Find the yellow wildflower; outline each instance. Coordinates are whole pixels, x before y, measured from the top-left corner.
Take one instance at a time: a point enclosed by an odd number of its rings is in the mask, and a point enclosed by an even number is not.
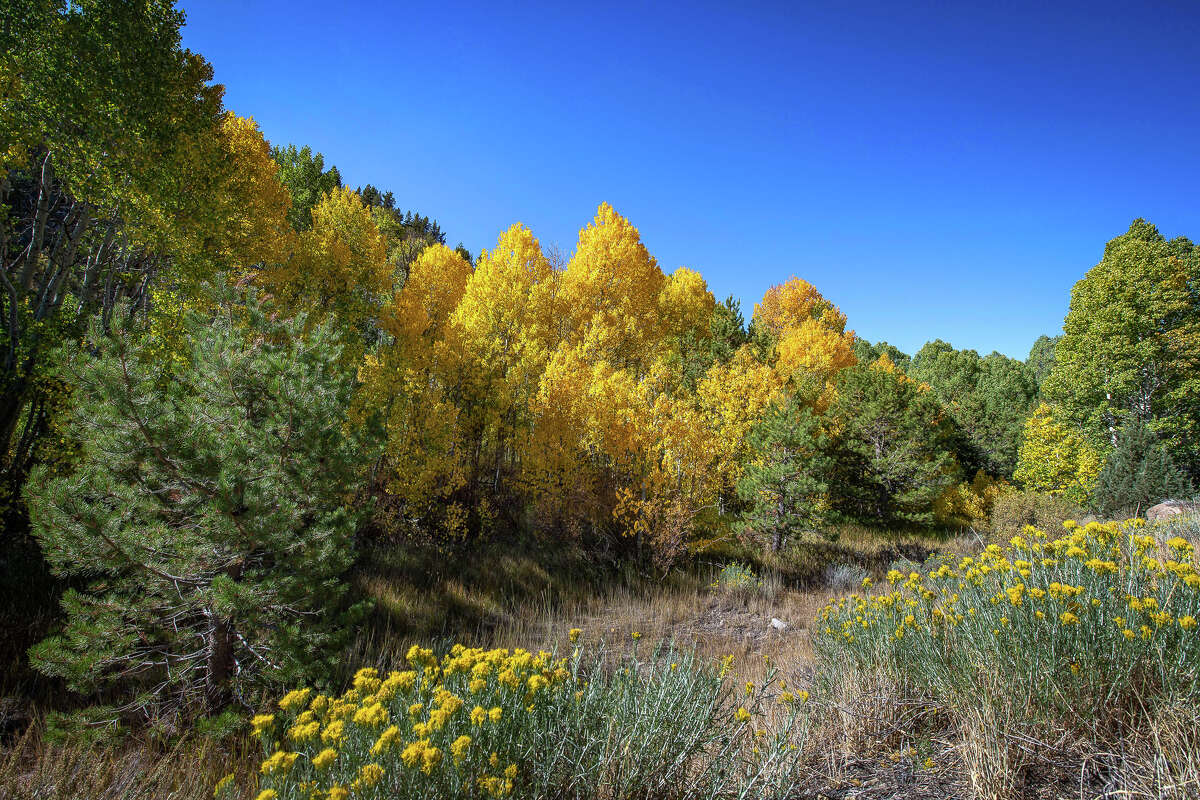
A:
[[[452,743],[450,749],[456,761],[460,761],[464,758],[472,740],[470,736],[466,735],[461,735]]]

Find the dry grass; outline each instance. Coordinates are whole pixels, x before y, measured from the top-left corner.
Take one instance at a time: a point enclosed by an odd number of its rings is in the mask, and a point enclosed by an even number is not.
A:
[[[702,658],[734,657],[728,680],[761,682],[770,660],[791,687],[811,686],[816,679],[808,629],[819,610],[842,589],[826,585],[833,564],[854,565],[878,577],[895,560],[923,561],[933,550],[963,554],[979,549],[976,538],[880,537],[864,530],[844,529],[836,543],[815,540],[781,557],[753,560],[763,584],[749,591],[726,592],[711,586],[722,559],[747,557],[737,550],[709,557],[661,582],[630,574],[598,580],[568,559],[548,564],[526,550],[487,554],[487,564],[464,564],[385,555],[357,576],[358,586],[382,608],[345,659],[344,683],[359,665],[390,667],[400,664],[409,645],[458,641],[475,646],[566,649],[568,630],[579,627],[588,639],[622,642],[638,631],[646,644],[661,640],[696,649]],[[813,697],[807,739],[798,754],[803,779],[795,798],[987,798],[993,800],[1024,798],[1200,798],[1200,733],[1194,708],[1159,709],[1150,727],[1138,726],[1104,746],[1085,741],[1029,742],[1002,720],[964,716],[953,719],[923,699],[905,696],[883,676],[843,670],[831,693]],[[210,798],[217,779],[240,770],[238,786],[251,787],[254,744],[242,735],[216,742],[193,738],[166,748],[138,738],[96,747],[47,743],[36,725],[0,755],[0,798]],[[788,623],[782,632],[771,626],[772,618]]]
[[[13,800],[139,800],[159,797],[163,800],[211,800],[214,784],[225,775],[236,772],[246,785],[251,783],[255,759],[249,753],[256,744],[242,738],[218,743],[199,740],[186,740],[166,749],[140,739],[132,739],[116,744],[88,746],[52,744],[45,740],[40,729],[33,727],[0,756],[0,797]]]

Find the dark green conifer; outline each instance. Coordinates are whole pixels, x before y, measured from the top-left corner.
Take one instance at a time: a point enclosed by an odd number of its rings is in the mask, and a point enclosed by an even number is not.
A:
[[[189,316],[182,351],[165,366],[136,322],[124,322],[108,335],[94,323],[87,347],[66,350],[62,376],[78,388],[71,429],[84,446],[77,468],[69,476],[31,480],[27,498],[34,530],[54,571],[74,586],[64,594],[65,629],[30,650],[34,666],[81,692],[115,689],[137,697],[141,709],[219,707],[256,685],[297,683],[329,666],[358,610],[345,608],[342,576],[354,559],[353,542],[360,510],[350,507],[363,478],[364,448],[348,432],[346,413],[354,378],[340,368],[340,346],[333,326],[321,325],[305,333],[304,319],[283,320],[266,313],[255,301],[224,297],[213,312]]]

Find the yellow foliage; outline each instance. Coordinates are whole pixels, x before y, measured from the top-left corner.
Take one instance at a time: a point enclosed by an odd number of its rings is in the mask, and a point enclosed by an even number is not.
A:
[[[376,314],[383,298],[392,292],[391,269],[387,260],[386,239],[378,230],[369,210],[355,192],[343,187],[334,189],[312,209],[312,227],[298,236],[297,250],[283,263],[268,266],[259,273],[258,281],[290,310],[308,312],[315,322],[333,314],[345,330],[358,330],[372,315]]]
[[[994,478],[979,470],[972,482],[948,486],[935,501],[933,510],[935,518],[940,524],[983,529],[988,526],[995,500],[1003,493],[1012,490],[1012,486],[1002,479]]]
[[[272,159],[269,146],[252,118],[243,118],[228,112],[222,120],[221,130],[228,176],[220,192],[216,194],[215,211],[222,223],[214,238],[215,247],[207,252],[216,252],[227,265],[238,270],[257,264],[277,263],[286,260],[295,245],[294,235],[286,216],[292,203],[290,193],[279,180],[277,163]]]
[[[777,367],[785,377],[803,376],[820,384],[829,384],[839,371],[858,363],[853,349],[854,333],[828,328],[817,318],[806,318],[798,324],[785,329],[779,342]]]
[[[753,320],[756,325],[768,331],[777,338],[781,338],[787,329],[797,327],[806,320],[816,320],[826,329],[840,333],[845,329],[846,317],[829,301],[822,296],[810,283],[793,276],[788,282],[768,288],[761,302],[755,305]]]
[[[698,339],[706,338],[709,333],[708,325],[716,304],[715,299],[700,274],[686,267],[680,267],[664,282],[658,298],[659,318],[664,329],[664,334],[669,337],[683,337],[690,333]]]
[[[1081,435],[1066,422],[1059,420],[1054,408],[1042,403],[1026,422],[1014,477],[1016,481],[1028,489],[1066,497],[1075,502],[1083,502],[1093,489],[1102,465],[1102,458]]]
[[[638,229],[606,203],[599,207],[593,223],[581,230],[576,251],[562,276],[559,303],[568,325],[564,336],[573,343],[582,343],[590,361],[605,361],[618,367],[644,368],[661,347],[664,321],[660,318],[658,299],[666,279],[656,262],[641,242]],[[677,288],[694,294],[694,286],[689,290],[690,277],[684,275]]]
[[[392,303],[384,312],[382,325],[405,349],[417,349],[422,338],[431,340],[441,334],[452,314],[462,299],[473,267],[457,252],[441,244],[427,246],[410,266],[407,279],[402,289],[395,293]]]

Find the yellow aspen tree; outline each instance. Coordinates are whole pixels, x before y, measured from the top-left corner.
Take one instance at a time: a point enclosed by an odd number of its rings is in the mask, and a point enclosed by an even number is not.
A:
[[[806,281],[793,277],[787,282],[768,289],[760,303],[756,304],[753,320],[754,327],[766,334],[773,345],[773,362],[781,377],[793,383],[794,389],[819,409],[827,407],[832,398],[833,386],[837,373],[857,362],[853,349],[855,338],[853,331],[845,331],[846,316]]]
[[[764,329],[777,338],[782,337],[787,329],[797,327],[806,320],[815,319],[826,329],[840,333],[845,330],[846,318],[832,303],[822,296],[812,284],[794,276],[786,282],[769,288],[760,302],[755,305],[753,319],[755,325]]]
[[[1084,503],[1094,487],[1102,465],[1102,459],[1081,433],[1062,417],[1066,415],[1048,404],[1041,404],[1026,421],[1014,479],[1026,489],[1064,496],[1076,503]]]
[[[533,233],[519,223],[502,233],[493,251],[483,250],[464,290],[462,299],[452,314],[447,337],[467,374],[462,378],[471,384],[468,426],[472,429],[473,447],[480,455],[476,467],[476,481],[498,491],[505,472],[519,463],[530,436],[529,404],[550,355],[556,331],[554,274]]]
[[[641,241],[638,229],[606,203],[599,207],[593,222],[580,231],[577,247],[562,276],[560,302],[566,324],[565,337],[574,344],[582,341],[591,361],[605,361],[617,367],[631,366],[637,371],[644,370],[662,344],[663,330],[659,312],[658,297],[666,278]]]
[[[461,410],[452,397],[462,374],[461,360],[454,357],[458,350],[444,339],[450,318],[464,294],[472,267],[455,251],[439,244],[427,247],[410,266],[408,279],[381,314],[381,325],[392,340],[366,356],[359,373],[362,387],[356,400],[356,418],[360,420],[373,413],[381,415],[386,434],[386,457],[382,472],[389,501],[402,503],[402,513],[391,515],[391,522],[400,519],[412,522],[424,533],[435,531],[451,537],[464,535],[461,513],[443,513],[467,480],[467,465],[462,444]]]
[[[732,489],[740,478],[748,452],[747,439],[751,430],[761,419],[767,408],[784,396],[784,384],[777,371],[755,358],[750,348],[745,346],[738,350],[729,362],[714,364],[696,387],[696,400],[705,415],[705,428],[716,449],[713,471],[720,481],[723,489]]]
[[[393,336],[403,351],[426,350],[430,347],[421,345],[422,340],[428,343],[440,338],[451,316],[463,298],[472,267],[457,251],[440,244],[427,246],[410,266],[408,276],[402,289],[396,292],[382,319],[383,328]]]
[[[700,341],[708,338],[710,321],[716,305],[715,299],[701,275],[697,272],[686,267],[680,267],[664,281],[657,300],[660,321],[665,336],[680,339],[691,335],[693,341]]]
[[[332,314],[345,331],[358,331],[377,315],[384,299],[392,293],[391,269],[387,259],[386,239],[378,230],[369,210],[355,192],[340,186],[327,194],[312,210],[312,228],[299,234],[296,252],[284,263],[265,267],[257,279],[288,310],[308,312],[314,323]],[[360,358],[363,345],[348,346],[347,358]]]

